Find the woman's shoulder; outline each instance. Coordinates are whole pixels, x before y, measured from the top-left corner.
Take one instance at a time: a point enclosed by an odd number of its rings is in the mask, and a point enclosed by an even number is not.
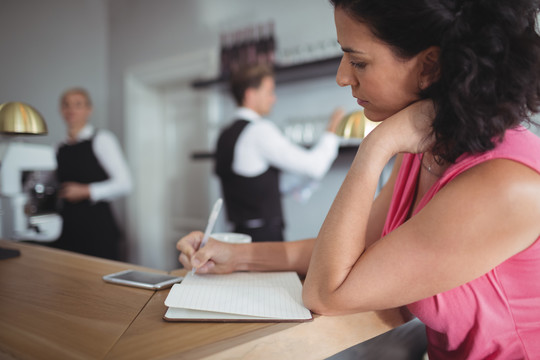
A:
[[[444,188],[449,189],[459,189],[472,196],[480,192],[488,193],[495,203],[491,205],[506,209],[517,199],[524,201],[534,200],[536,203],[540,197],[540,138],[523,127],[520,127],[506,131],[504,138],[498,143],[494,149],[478,154],[462,154],[445,172],[430,191],[431,197]],[[453,186],[461,183],[462,187]]]
[[[499,154],[525,153],[538,155],[540,152],[540,137],[529,130],[522,126],[516,128],[507,130],[503,139],[494,149],[494,153]],[[537,155],[536,158],[540,159]]]
[[[498,141],[493,149],[481,153],[473,154],[468,153],[462,154],[450,168],[448,175],[455,171],[462,172],[483,162],[496,159],[503,159],[512,160],[532,168],[540,173],[540,138],[529,130],[520,125],[519,127],[507,130],[501,140]]]
[[[465,181],[468,187],[477,186],[484,189],[491,189],[497,194],[496,199],[503,208],[507,208],[516,202],[523,204],[532,200],[536,204],[540,198],[540,138],[522,126],[506,131],[503,139],[493,149],[480,154],[462,156],[449,168],[445,184],[458,177]],[[526,206],[519,206],[514,210],[518,212],[526,208]],[[540,210],[537,206],[530,205],[530,209],[534,207],[540,216]]]

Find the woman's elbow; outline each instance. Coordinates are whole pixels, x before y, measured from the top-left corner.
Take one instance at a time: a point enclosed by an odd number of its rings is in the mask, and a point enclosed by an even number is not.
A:
[[[375,310],[376,306],[371,306],[367,303],[362,302],[362,297],[358,296],[354,296],[354,300],[349,297],[344,297],[343,294],[338,291],[332,292],[327,292],[321,289],[317,290],[310,287],[304,287],[303,290],[302,295],[304,306],[313,312],[321,315],[334,316]]]
[[[339,315],[343,313],[338,310],[340,309],[336,305],[332,300],[330,295],[325,295],[318,291],[312,289],[308,287],[304,287],[303,290],[302,295],[304,306],[313,312],[322,315]]]

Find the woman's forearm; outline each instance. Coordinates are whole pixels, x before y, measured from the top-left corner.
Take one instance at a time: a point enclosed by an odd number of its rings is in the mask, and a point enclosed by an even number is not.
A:
[[[286,242],[265,242],[246,244],[240,245],[236,257],[236,271],[295,271],[301,275],[306,275],[313,248],[316,239],[307,239],[303,240]]]
[[[371,269],[363,267],[362,256],[366,248],[367,226],[379,177],[385,165],[391,157],[398,153],[405,152],[413,153],[425,151],[430,145],[430,127],[432,116],[432,103],[428,101],[420,101],[409,106],[405,109],[388,118],[375,129],[362,141],[360,148],[325,220],[315,244],[304,287],[303,295],[306,306],[317,312],[334,313],[341,308],[347,308],[350,301],[350,288],[358,288],[361,284],[346,286],[349,275],[359,269],[363,271],[361,276],[375,276]],[[380,219],[371,220],[381,224]],[[349,294],[347,290],[339,291],[348,287]]]
[[[365,141],[361,146],[324,222],[315,244],[304,287],[304,301],[309,308],[316,311],[325,303],[330,303],[332,295],[336,292],[346,279],[349,273],[365,249],[367,225],[379,177],[382,170],[389,158],[376,152],[376,146],[372,146]]]

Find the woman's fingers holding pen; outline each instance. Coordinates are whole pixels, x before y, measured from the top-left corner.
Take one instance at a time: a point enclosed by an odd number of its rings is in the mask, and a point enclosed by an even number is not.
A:
[[[232,260],[233,256],[233,245],[224,243],[210,238],[206,246],[199,249],[204,234],[199,231],[195,231],[180,239],[177,243],[177,249],[181,252],[179,259],[185,269],[189,270],[195,267],[197,273],[229,273],[234,271],[234,265]]]
[[[198,273],[208,273],[213,267],[213,262],[210,260],[212,251],[201,251],[205,249],[208,250],[206,246],[200,248],[204,234],[199,231],[194,231],[182,238],[177,243],[177,249],[181,251],[179,258],[179,260],[185,268],[189,270],[196,267]]]
[[[187,256],[183,253],[180,253],[179,257],[179,261],[185,269],[190,270],[192,269],[191,258]]]
[[[212,259],[211,261],[210,259],[203,263],[200,262],[198,258],[193,258],[192,261],[192,266],[196,269],[196,273],[201,274],[209,273],[213,273],[212,269],[216,268],[215,267],[215,263]]]
[[[199,231],[194,231],[180,239],[177,243],[176,247],[181,253],[179,257],[179,260],[186,269],[191,269],[192,267],[191,259],[199,247],[203,237],[203,233]]]
[[[195,273],[215,273],[219,274],[230,273],[235,270],[234,257],[234,248],[238,244],[229,244],[210,238],[207,244],[202,248],[195,252],[195,253],[191,258],[191,265],[197,269]]]

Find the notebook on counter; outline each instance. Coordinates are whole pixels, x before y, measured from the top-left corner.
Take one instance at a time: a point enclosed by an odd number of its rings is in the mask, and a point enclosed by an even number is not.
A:
[[[180,284],[174,284],[164,303],[168,308],[163,318],[168,321],[219,322],[305,322],[313,319],[311,312],[302,303],[302,285],[298,276],[295,272],[238,272],[233,274],[219,275],[208,274],[201,275],[189,273]]]

